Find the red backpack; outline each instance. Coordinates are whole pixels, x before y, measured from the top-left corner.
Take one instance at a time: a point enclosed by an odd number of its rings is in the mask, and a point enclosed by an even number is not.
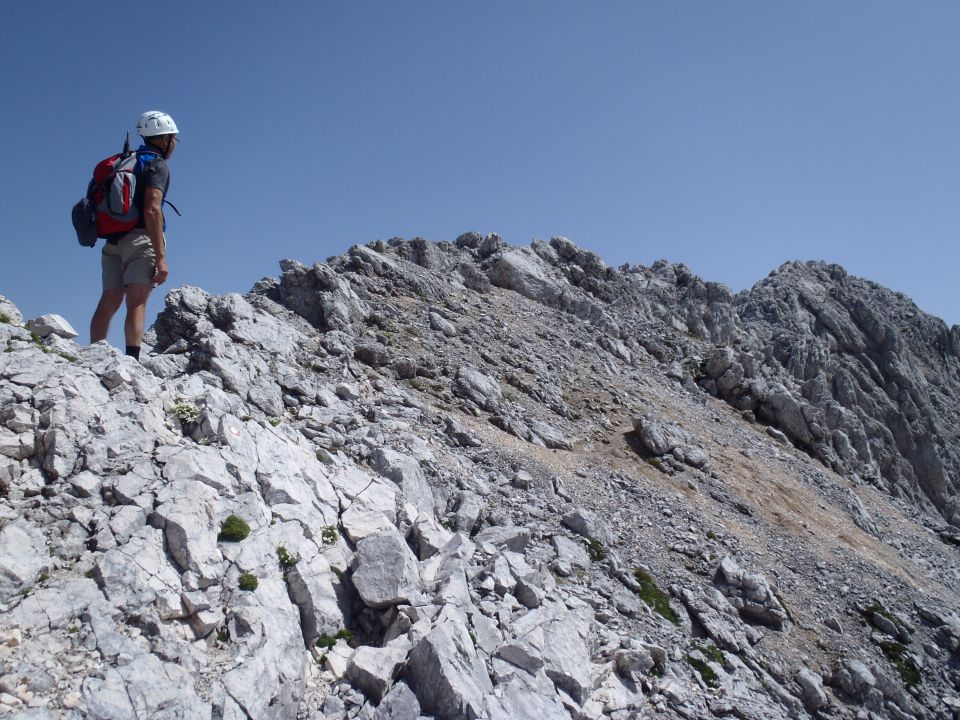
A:
[[[141,158],[145,153],[126,151],[105,159],[96,165],[87,195],[94,207],[97,233],[98,237],[127,232],[136,226],[140,217],[140,212],[134,203],[137,175],[143,165]]]
[[[72,213],[72,221],[81,245],[93,247],[97,238],[130,231],[137,225],[140,218],[140,211],[134,203],[137,177],[144,166],[160,155],[156,152],[140,150],[136,151],[129,150],[129,134],[122,152],[104,159],[96,165],[85,197],[74,206]],[[169,201],[163,200],[168,204],[180,215]]]

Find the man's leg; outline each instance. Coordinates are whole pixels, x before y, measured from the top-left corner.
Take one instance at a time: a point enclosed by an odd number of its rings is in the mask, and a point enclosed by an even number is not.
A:
[[[145,317],[147,301],[152,288],[150,285],[130,284],[126,290],[126,302],[125,337],[127,348],[127,354],[138,358],[144,330]]]
[[[123,302],[125,291],[122,287],[117,289],[104,290],[93,317],[90,326],[91,344],[106,339],[108,333],[110,321]]]

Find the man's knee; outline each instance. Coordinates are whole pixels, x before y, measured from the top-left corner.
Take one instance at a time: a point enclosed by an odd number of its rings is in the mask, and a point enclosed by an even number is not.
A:
[[[152,288],[150,285],[131,284],[127,286],[126,293],[126,302],[128,308],[132,308],[146,305],[148,299]]]
[[[124,289],[120,289],[104,290],[98,305],[98,309],[112,313],[117,311],[123,303],[125,294]]]

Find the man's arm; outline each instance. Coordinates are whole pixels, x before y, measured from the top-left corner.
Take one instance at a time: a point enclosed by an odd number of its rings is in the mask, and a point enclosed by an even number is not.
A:
[[[162,210],[163,192],[157,188],[146,188],[144,198],[144,220],[146,231],[150,239],[156,258],[156,271],[153,281],[158,285],[163,283],[167,279],[168,271],[165,255],[165,240],[163,230],[163,215]]]

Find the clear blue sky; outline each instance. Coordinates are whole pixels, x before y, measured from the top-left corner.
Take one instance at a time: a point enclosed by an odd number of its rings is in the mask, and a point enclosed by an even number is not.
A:
[[[902,292],[951,324],[960,322],[956,275],[960,266],[960,2],[856,1],[653,1],[409,2],[38,2],[7,2],[0,27],[0,289],[29,316],[59,311],[85,336],[99,292],[99,251],[77,246],[68,217],[96,161],[120,148],[124,134],[147,108],[172,113],[184,139],[171,161],[171,198],[184,214],[168,220],[170,287],[192,283],[215,293],[244,292],[287,256],[309,263],[341,253],[351,245],[396,236],[451,240],[464,231],[498,232],[513,245],[562,234],[614,263],[684,262],[700,275],[743,290],[788,259],[825,259]],[[162,306],[163,291],[151,297],[150,321]],[[111,341],[123,342],[116,320]]]

